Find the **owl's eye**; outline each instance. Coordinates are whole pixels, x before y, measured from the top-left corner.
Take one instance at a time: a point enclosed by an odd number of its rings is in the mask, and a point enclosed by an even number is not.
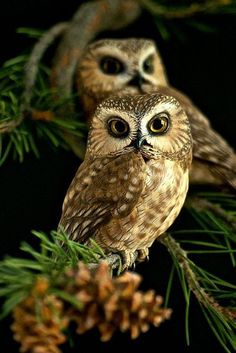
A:
[[[108,127],[110,134],[114,137],[124,137],[128,136],[129,132],[129,127],[128,123],[119,117],[111,117],[108,121]]]
[[[124,71],[124,66],[122,63],[122,62],[115,58],[110,56],[105,56],[107,57],[103,57],[100,62],[100,67],[103,72],[110,75],[115,75],[119,74]]]
[[[144,72],[149,73],[147,74],[151,74],[155,71],[154,70],[153,55],[150,55],[150,57],[149,55],[143,63],[143,68]]]
[[[167,113],[161,113],[156,115],[149,121],[148,126],[147,126],[150,132],[157,135],[163,134],[168,130],[169,126],[169,117]]]

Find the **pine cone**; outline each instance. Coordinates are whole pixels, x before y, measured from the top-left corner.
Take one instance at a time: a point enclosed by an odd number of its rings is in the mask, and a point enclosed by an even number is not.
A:
[[[37,279],[37,281],[31,295],[13,310],[13,314],[14,322],[11,327],[14,333],[14,339],[21,344],[20,352],[41,353],[60,353],[59,345],[65,342],[66,338],[62,331],[68,324],[68,320],[62,316],[63,310],[63,304],[61,300],[52,295],[47,295],[48,282],[43,278]]]
[[[69,309],[67,316],[77,324],[77,332],[81,334],[95,327],[99,329],[102,341],[108,341],[116,330],[127,331],[131,331],[131,338],[137,338],[141,332],[146,332],[151,324],[157,326],[170,317],[171,313],[170,309],[161,308],[162,298],[155,295],[154,291],[149,291],[145,293],[137,290],[142,278],[137,274],[126,272],[118,278],[112,278],[109,271],[109,266],[104,260],[93,274],[86,265],[80,263],[78,272],[71,271],[67,273],[67,277],[74,278],[74,283],[68,281],[69,285],[67,289],[71,295],[74,294],[77,299],[83,304],[83,309],[79,311],[75,309]]]
[[[77,327],[77,333],[81,334],[93,328],[97,327],[101,334],[101,341],[108,341],[112,336],[115,331],[119,330],[123,332],[130,331],[133,339],[139,336],[140,333],[148,330],[150,325],[159,326],[162,322],[170,317],[171,311],[170,309],[161,308],[162,298],[150,290],[145,293],[137,290],[142,278],[137,274],[126,272],[118,278],[112,278],[109,269],[109,265],[104,261],[99,264],[95,272],[91,270],[81,262],[78,268],[69,270],[59,278],[55,287],[65,293],[65,298],[71,298],[73,303],[67,302],[62,300],[49,293],[49,284],[46,278],[38,278],[34,287],[31,292],[30,296],[15,308],[13,312],[14,323],[11,327],[14,333],[14,338],[21,343],[21,352],[32,353],[60,353],[58,346],[66,341],[66,337],[62,332],[63,329],[68,328],[70,322],[75,322]]]

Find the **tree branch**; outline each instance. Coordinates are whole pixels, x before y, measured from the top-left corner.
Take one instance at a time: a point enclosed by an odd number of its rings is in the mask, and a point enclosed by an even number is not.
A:
[[[236,320],[236,311],[222,306],[211,296],[210,296],[202,286],[199,280],[191,267],[186,251],[182,249],[180,245],[174,238],[168,234],[165,236],[160,238],[160,241],[167,249],[178,261],[180,265],[183,270],[184,274],[190,289],[194,294],[197,299],[203,306],[207,308],[209,306],[219,313],[224,315],[228,320]]]
[[[57,24],[47,31],[36,44],[33,49],[31,53],[28,61],[25,67],[25,77],[24,90],[21,97],[21,102],[19,112],[19,117],[16,119],[7,121],[0,123],[0,133],[9,133],[22,123],[25,118],[30,115],[32,109],[30,105],[33,94],[36,79],[40,62],[45,52],[55,39],[65,31],[68,26],[68,22],[63,22]]]
[[[220,204],[213,203],[210,201],[200,197],[192,196],[194,197],[190,196],[186,199],[185,206],[188,208],[192,208],[196,211],[210,211],[217,216],[218,216],[225,221],[225,223],[229,225],[233,230],[236,230],[236,222],[235,217],[230,214],[226,210],[222,208]]]
[[[169,19],[178,18],[187,18],[191,17],[195,15],[207,13],[214,13],[218,10],[229,5],[233,4],[233,0],[212,0],[199,3],[193,3],[189,5],[185,6],[179,6],[174,7],[162,5],[152,0],[140,0],[141,5],[151,13],[154,15]]]

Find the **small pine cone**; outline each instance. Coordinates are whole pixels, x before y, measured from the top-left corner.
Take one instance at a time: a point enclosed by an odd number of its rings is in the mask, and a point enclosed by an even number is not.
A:
[[[62,331],[68,324],[68,320],[62,319],[63,309],[63,304],[61,300],[56,298],[55,296],[46,294],[47,287],[44,279],[39,279],[34,287],[30,296],[20,304],[13,309],[13,317],[14,321],[11,328],[14,333],[14,339],[21,344],[20,352],[39,353],[60,353],[59,345],[65,342],[66,338]]]
[[[170,309],[161,308],[162,302],[162,297],[155,295],[154,291],[149,291],[145,293],[137,290],[142,278],[137,274],[126,272],[119,277],[115,278],[111,277],[108,264],[104,261],[99,264],[95,272],[91,272],[86,265],[80,262],[78,272],[73,272],[74,278],[74,284],[70,281],[68,289],[69,293],[77,298],[82,305],[81,312],[74,308],[70,308],[67,313],[68,317],[77,324],[77,332],[81,334],[95,327],[99,329],[102,341],[108,341],[116,330],[127,331],[131,331],[131,338],[137,338],[141,332],[146,332],[151,324],[157,326],[170,317],[171,313]],[[71,271],[66,274],[71,278],[73,273]]]

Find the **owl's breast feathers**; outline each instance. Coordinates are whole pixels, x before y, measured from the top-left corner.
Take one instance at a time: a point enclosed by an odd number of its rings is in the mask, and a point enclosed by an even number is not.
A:
[[[59,225],[63,227],[71,239],[82,242],[86,242],[89,237],[94,237],[100,229],[114,218],[118,219],[127,216],[132,210],[136,204],[145,185],[146,165],[140,154],[136,153],[129,153],[116,157],[104,157],[92,159],[89,158],[82,163],[76,174],[69,188],[64,201],[62,216]]]
[[[188,186],[188,171],[184,171],[182,167],[174,161],[162,160],[145,162],[140,153],[131,152],[115,158],[103,158],[84,161],[71,184],[68,191],[64,202],[62,216],[59,225],[64,228],[70,239],[84,243],[92,238],[106,251],[120,251],[128,249],[132,251],[150,246],[154,240],[170,226],[178,214],[184,202]]]

